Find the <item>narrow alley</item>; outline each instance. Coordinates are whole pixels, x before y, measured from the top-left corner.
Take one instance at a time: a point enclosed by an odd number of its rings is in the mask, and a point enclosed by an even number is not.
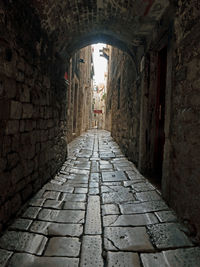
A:
[[[0,267],[46,267],[73,267],[77,266],[96,267],[106,266],[111,267],[158,267],[162,266],[177,267],[198,267],[200,263],[200,248],[195,246],[187,235],[189,233],[185,226],[179,223],[174,212],[170,209],[162,199],[159,191],[139,173],[135,167],[121,152],[118,145],[114,142],[108,131],[93,129],[74,139],[68,146],[68,157],[59,173],[51,180],[23,207],[17,218],[0,239]]]

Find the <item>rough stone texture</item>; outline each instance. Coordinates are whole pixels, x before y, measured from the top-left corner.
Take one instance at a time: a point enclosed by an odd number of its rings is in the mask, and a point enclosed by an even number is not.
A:
[[[1,267],[5,267],[7,263],[9,258],[11,257],[13,253],[12,252],[0,249],[0,265]]]
[[[182,247],[186,247],[193,246],[193,245],[186,235],[181,231],[180,226],[179,224],[173,223],[165,223],[161,224],[151,225],[147,227],[151,238],[156,247],[161,249],[168,248],[175,248],[180,246]]]
[[[169,250],[161,253],[149,254],[141,254],[142,264],[143,262],[144,267],[149,267],[153,266],[157,267],[164,266],[169,267],[173,266],[188,267],[194,266],[195,267],[199,265],[200,259],[200,249],[198,248],[187,248],[185,249]]]
[[[24,252],[28,252],[34,254],[41,255],[45,247],[46,241],[47,243],[47,238],[41,235],[34,234],[26,232],[22,232],[8,231],[0,239],[0,247],[6,249],[11,250]]]
[[[102,253],[102,243],[101,236],[95,235],[97,236],[84,236],[83,238],[83,242],[81,254],[81,259],[80,266],[82,267],[86,266],[91,267],[95,266],[99,267],[103,267],[104,266],[103,262]]]
[[[100,204],[100,200],[99,196],[89,196],[88,201],[87,211],[86,215],[86,219],[85,234],[88,235],[98,235],[102,234],[101,221]]]
[[[97,151],[114,151],[117,146],[111,137],[109,132],[94,129],[83,134],[72,142],[70,155],[63,165],[62,170],[35,195],[32,200],[27,202],[27,206],[19,213],[19,217],[0,238],[0,265],[16,267],[21,266],[29,267],[58,266],[113,266],[138,266],[139,262],[145,266],[163,266],[166,262],[166,266],[188,266],[189,262],[193,267],[199,260],[199,248],[189,238],[190,232],[186,226],[174,222],[175,215],[162,200],[142,201],[147,197],[152,196],[152,188],[148,186],[145,192],[133,192],[132,185],[139,183],[134,180],[99,182],[102,172],[94,173],[90,172],[89,179],[83,175],[69,175],[64,171],[69,165],[73,166],[79,153],[78,146],[90,148],[93,155]],[[83,194],[72,193],[65,193],[68,187],[74,189],[77,179],[81,185],[82,179],[88,187],[90,183],[95,185],[97,182],[100,193],[98,196],[88,196],[73,202],[53,199],[41,199],[49,184],[59,186],[55,192],[60,194],[59,199],[68,195],[76,197]],[[116,194],[124,196],[130,190],[132,194],[138,195],[141,199],[122,204],[115,204]],[[102,194],[112,194],[114,191],[115,195],[111,204],[102,204]],[[78,161],[87,162],[92,161],[87,157],[81,157]],[[115,162],[122,162],[121,157],[115,156]],[[144,184],[147,180],[140,174]],[[29,217],[34,219],[23,218],[25,213]],[[131,172],[137,172],[133,165]],[[107,158],[106,163],[111,161]],[[72,181],[67,185],[68,180]]]
[[[107,257],[108,264],[106,265],[109,267],[114,267],[112,266],[119,267],[124,267],[122,266],[131,267],[138,267],[142,266],[140,264],[139,256],[135,253],[127,252],[108,252]]]
[[[55,266],[60,267],[78,267],[79,260],[77,258],[61,257],[38,257],[33,255],[22,253],[15,253],[10,261],[8,266],[11,267],[21,266],[26,267],[40,267],[44,266],[55,267]]]
[[[79,255],[80,245],[80,243],[77,238],[59,237],[54,237],[52,238],[51,238],[45,251],[45,256],[60,256],[75,257]]]
[[[107,250],[113,250],[138,251],[153,251],[154,249],[152,245],[149,240],[145,227],[137,227],[133,228],[127,227],[126,228],[120,227],[105,227],[104,235],[104,239],[110,241],[111,241],[112,246],[111,247],[109,243],[105,244],[106,251]]]

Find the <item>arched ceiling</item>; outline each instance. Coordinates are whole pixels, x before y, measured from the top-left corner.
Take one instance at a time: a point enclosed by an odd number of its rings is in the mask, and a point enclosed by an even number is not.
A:
[[[63,55],[70,55],[75,51],[86,45],[100,41],[117,46],[120,48],[129,52],[132,51],[135,46],[142,45],[147,37],[151,34],[157,21],[159,20],[163,13],[169,5],[169,0],[55,0],[32,0],[32,5],[36,10],[41,21],[42,28],[48,33],[49,37],[55,44],[57,52]]]

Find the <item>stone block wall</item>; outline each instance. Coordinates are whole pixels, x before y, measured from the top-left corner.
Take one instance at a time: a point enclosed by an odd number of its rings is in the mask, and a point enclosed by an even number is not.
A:
[[[107,92],[106,117],[106,121],[111,121],[111,123],[107,123],[107,129],[111,128],[111,133],[113,138],[117,141],[123,151],[134,163],[138,164],[139,141],[140,113],[140,81],[136,79],[137,75],[136,68],[134,62],[130,56],[117,48],[109,47],[110,50],[109,59]]]
[[[36,14],[27,6],[21,0],[14,4],[15,8],[11,7],[9,1],[0,4],[0,130],[0,230],[19,209],[28,198],[33,194],[51,177],[55,174],[65,159],[66,153],[66,87],[62,79],[64,72],[57,70],[62,69],[63,64],[61,60],[55,55],[47,37],[41,30]],[[26,17],[29,13],[29,19]]]
[[[92,53],[92,49],[90,45],[86,47],[81,49],[74,54],[70,60],[69,77],[69,83],[67,105],[68,110],[67,115],[67,138],[68,142],[72,141],[76,137],[80,135],[83,132],[91,128],[91,107],[92,89],[93,76]]]
[[[199,1],[191,0],[193,1],[179,1],[176,10],[174,25],[175,38],[174,42],[173,61],[173,77],[171,113],[170,136],[165,148],[166,154],[166,158],[164,163],[163,192],[164,196],[184,220],[193,226],[193,235],[200,239],[200,210],[199,206],[200,200],[200,124],[200,37],[200,5]]]

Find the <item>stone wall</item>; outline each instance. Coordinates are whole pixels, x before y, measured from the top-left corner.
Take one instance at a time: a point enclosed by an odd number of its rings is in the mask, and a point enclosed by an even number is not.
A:
[[[5,2],[1,1],[0,6],[0,130],[0,229],[19,209],[24,202],[44,184],[46,180],[53,176],[66,158],[66,86],[63,81],[63,77],[64,73],[62,60],[54,53],[53,45],[49,41],[46,35],[41,30],[39,21],[34,11],[21,1],[12,4],[12,9],[9,0]]]
[[[166,158],[164,163],[163,192],[165,197],[183,219],[193,225],[193,234],[200,237],[200,210],[199,206],[200,200],[200,141],[200,56],[200,5],[199,1],[191,0],[193,1],[179,1],[176,11],[174,26],[175,35],[173,57],[173,64],[174,68],[173,75],[173,85],[171,111],[171,119],[169,140],[166,146]]]
[[[117,48],[109,47],[110,51],[109,58],[108,75],[106,113],[106,119],[107,123],[106,128],[111,130],[112,137],[117,141],[120,146],[122,150],[134,163],[138,164],[139,140],[140,115],[140,81],[136,79],[137,75],[135,66],[134,62],[131,57],[122,51]]]
[[[200,83],[199,77],[200,63],[200,5],[196,0],[189,3],[186,1],[180,1],[175,6],[170,8],[164,13],[159,22],[154,29],[153,34],[148,37],[144,51],[136,49],[135,53],[137,72],[131,59],[117,48],[112,48],[110,57],[107,102],[107,118],[111,120],[111,129],[112,135],[129,158],[138,165],[141,172],[146,175],[154,178],[157,174],[155,153],[156,149],[156,135],[157,127],[156,122],[159,111],[157,107],[158,95],[157,90],[160,70],[159,63],[159,56],[162,50],[166,48],[166,72],[164,120],[164,145],[163,162],[161,166],[162,172],[155,183],[161,183],[161,187],[164,198],[168,201],[169,205],[175,209],[180,218],[191,225],[192,234],[198,239],[200,235],[200,219],[199,215],[200,187],[199,173],[200,173],[199,157],[200,145],[200,128],[199,111],[200,95],[199,91]],[[107,127],[109,130],[109,123]]]
[[[83,132],[91,128],[91,124],[92,114],[91,110],[92,86],[93,68],[92,49],[90,45],[76,52],[73,56],[70,61],[69,86],[67,104],[68,109],[67,116],[67,138],[68,142],[72,141],[76,137],[80,135]]]

